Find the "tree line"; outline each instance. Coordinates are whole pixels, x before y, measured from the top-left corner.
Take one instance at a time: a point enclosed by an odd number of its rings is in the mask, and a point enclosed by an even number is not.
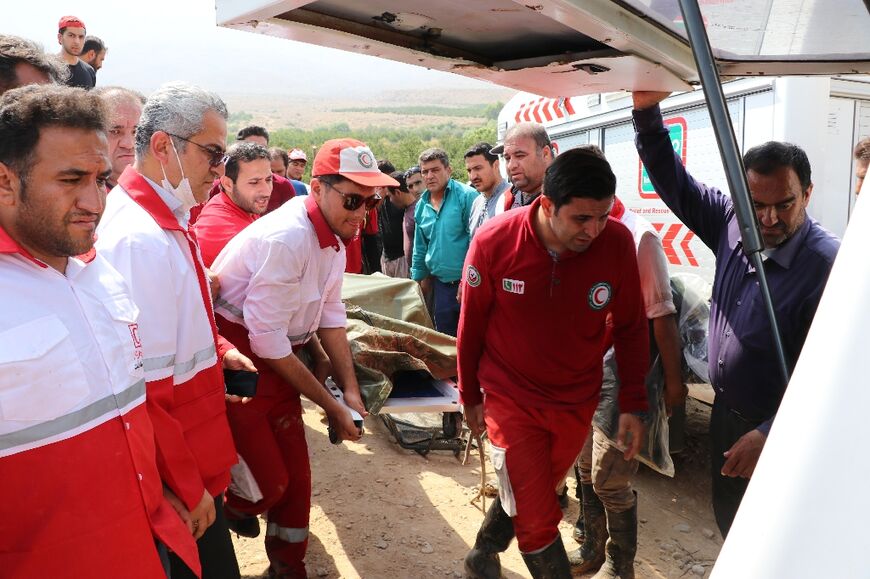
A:
[[[468,181],[463,158],[465,151],[476,143],[483,141],[496,144],[496,120],[488,119],[484,125],[470,129],[457,126],[451,122],[433,126],[417,128],[401,128],[374,126],[353,130],[344,122],[308,130],[291,127],[270,131],[270,145],[286,149],[297,148],[304,150],[310,159],[304,178],[310,180],[311,162],[319,146],[328,139],[351,136],[368,144],[378,160],[389,159],[398,170],[405,170],[416,164],[420,152],[431,147],[439,147],[447,151],[450,159],[454,178],[461,181]],[[235,127],[228,132],[233,135]]]

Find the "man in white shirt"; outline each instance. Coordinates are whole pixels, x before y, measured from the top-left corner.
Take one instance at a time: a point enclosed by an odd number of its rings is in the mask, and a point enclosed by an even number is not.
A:
[[[365,144],[352,139],[334,139],[323,144],[313,163],[312,195],[295,198],[240,231],[219,254],[212,266],[222,285],[216,308],[222,332],[253,360],[260,371],[256,397],[248,404],[229,407],[228,413],[238,451],[250,469],[264,497],[255,504],[231,493],[228,497],[227,515],[241,519],[268,511],[266,548],[270,563],[269,576],[279,578],[306,577],[304,558],[307,546],[311,480],[307,446],[302,420],[301,393],[324,409],[341,439],[357,440],[361,435],[348,410],[331,396],[297,353],[316,334],[331,362],[333,379],[343,389],[345,402],[362,416],[366,416],[345,332],[346,318],[341,292],[346,256],[344,243],[356,234],[367,214],[381,201],[374,187],[398,187],[397,181],[379,171],[373,154]]]

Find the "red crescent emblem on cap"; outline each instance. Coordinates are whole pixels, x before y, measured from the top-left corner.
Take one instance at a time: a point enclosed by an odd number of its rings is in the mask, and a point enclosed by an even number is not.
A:
[[[358,154],[358,159],[361,165],[366,168],[371,168],[374,166],[374,162],[371,156],[366,150]]]

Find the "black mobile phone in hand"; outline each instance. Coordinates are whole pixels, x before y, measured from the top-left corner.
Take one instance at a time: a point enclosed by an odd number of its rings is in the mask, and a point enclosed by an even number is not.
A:
[[[244,370],[236,370],[224,369],[225,388],[227,394],[243,397],[255,397],[258,378],[258,373]]]

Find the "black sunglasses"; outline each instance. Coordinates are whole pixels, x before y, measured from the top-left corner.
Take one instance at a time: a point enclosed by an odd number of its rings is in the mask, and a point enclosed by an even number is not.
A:
[[[371,210],[376,208],[382,200],[381,194],[376,194],[367,197],[357,193],[347,193],[343,192],[328,182],[323,182],[326,186],[332,189],[341,195],[343,199],[343,208],[349,211],[354,211],[363,205],[365,205],[366,210]]]
[[[171,137],[176,138],[191,144],[195,145],[205,152],[209,157],[208,163],[210,167],[217,167],[224,164],[229,160],[229,156],[222,150],[216,150],[206,146],[202,145],[191,140],[171,133],[166,133]]]

